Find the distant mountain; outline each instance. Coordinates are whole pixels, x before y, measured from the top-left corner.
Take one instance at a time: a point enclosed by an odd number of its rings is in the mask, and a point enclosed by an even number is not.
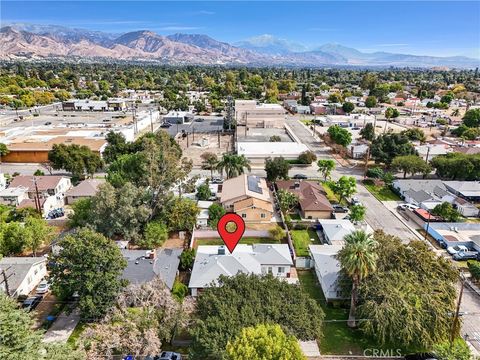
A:
[[[273,55],[283,55],[295,52],[303,52],[307,50],[307,49],[304,45],[292,42],[285,39],[278,38],[272,35],[266,34],[254,37],[235,43],[234,45],[242,48],[266,54]]]
[[[381,52],[367,53],[337,44],[326,44],[311,50],[301,45],[269,35],[261,35],[233,45],[219,41],[202,34],[176,34],[164,36],[148,30],[135,31],[122,34],[113,34],[80,29],[74,29],[53,25],[36,25],[16,23],[0,29],[0,59],[40,59],[73,57],[99,60],[103,58],[118,60],[153,61],[170,64],[244,65],[265,66],[373,66],[422,67],[445,66],[450,67],[471,68],[480,66],[480,60],[463,57],[443,57],[421,56]]]

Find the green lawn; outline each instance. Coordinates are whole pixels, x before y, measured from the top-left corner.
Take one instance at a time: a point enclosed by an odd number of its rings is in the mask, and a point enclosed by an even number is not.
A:
[[[327,199],[332,203],[339,203],[338,198],[330,187],[327,180],[327,182],[322,182],[321,184],[324,189],[325,190]]]
[[[79,322],[66,342],[70,345],[75,348],[77,347],[77,342],[80,336],[87,326],[87,324],[82,322]]]
[[[313,244],[321,244],[316,231],[311,229],[306,230],[292,230],[291,233],[296,255],[301,257],[309,255],[308,245]],[[314,242],[310,241],[310,239],[314,239]]]
[[[301,216],[297,213],[291,213],[287,215],[289,216],[288,217],[292,220],[301,220]]]
[[[326,304],[323,294],[317,282],[316,276],[313,271],[298,271],[299,280],[302,287],[308,294],[320,304],[325,314],[325,318],[323,330],[323,337],[319,342],[320,352],[325,355],[330,354],[355,355],[359,355],[363,354],[363,350],[370,348],[381,349],[396,349],[400,347],[396,346],[392,347],[387,346],[383,347],[375,343],[375,341],[364,336],[360,330],[353,330],[347,327],[348,312],[348,308],[336,307]]]
[[[269,238],[259,238],[245,237],[240,240],[239,244],[249,244],[247,245],[262,243],[267,243],[265,244],[274,243],[279,243],[273,239]],[[196,239],[195,242],[196,246],[205,245],[222,245],[224,244],[223,240],[218,238],[213,238],[215,239]]]
[[[370,193],[374,196],[380,201],[401,201],[401,198],[396,194],[389,188],[385,186],[375,186],[374,184],[370,183],[365,184],[364,182],[364,185]]]

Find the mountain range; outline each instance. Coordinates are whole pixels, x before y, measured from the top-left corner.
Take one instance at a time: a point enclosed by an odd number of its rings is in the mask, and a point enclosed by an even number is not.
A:
[[[71,28],[54,25],[16,24],[6,26],[0,29],[0,59],[5,60],[32,59],[90,59],[152,61],[169,64],[239,65],[268,66],[360,66],[433,67],[437,66],[463,68],[479,67],[480,60],[460,56],[452,57],[443,57],[423,56],[382,52],[367,53],[337,44],[326,44],[311,50],[302,45],[269,35],[263,35],[232,44],[218,41],[204,34],[176,34],[164,36],[148,30],[144,30],[118,34]]]

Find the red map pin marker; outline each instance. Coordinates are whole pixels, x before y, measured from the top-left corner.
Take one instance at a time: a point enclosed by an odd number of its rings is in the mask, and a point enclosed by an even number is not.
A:
[[[222,216],[218,222],[217,226],[217,230],[226,246],[231,254],[243,235],[245,230],[245,224],[243,219],[238,215],[234,213],[227,213]],[[230,233],[227,229],[227,223],[233,222],[236,226],[236,230]]]

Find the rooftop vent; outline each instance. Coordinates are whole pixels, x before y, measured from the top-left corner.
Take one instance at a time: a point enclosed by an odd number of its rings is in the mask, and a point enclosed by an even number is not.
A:
[[[225,255],[225,246],[222,245],[218,247],[218,253],[216,254],[221,255]]]

